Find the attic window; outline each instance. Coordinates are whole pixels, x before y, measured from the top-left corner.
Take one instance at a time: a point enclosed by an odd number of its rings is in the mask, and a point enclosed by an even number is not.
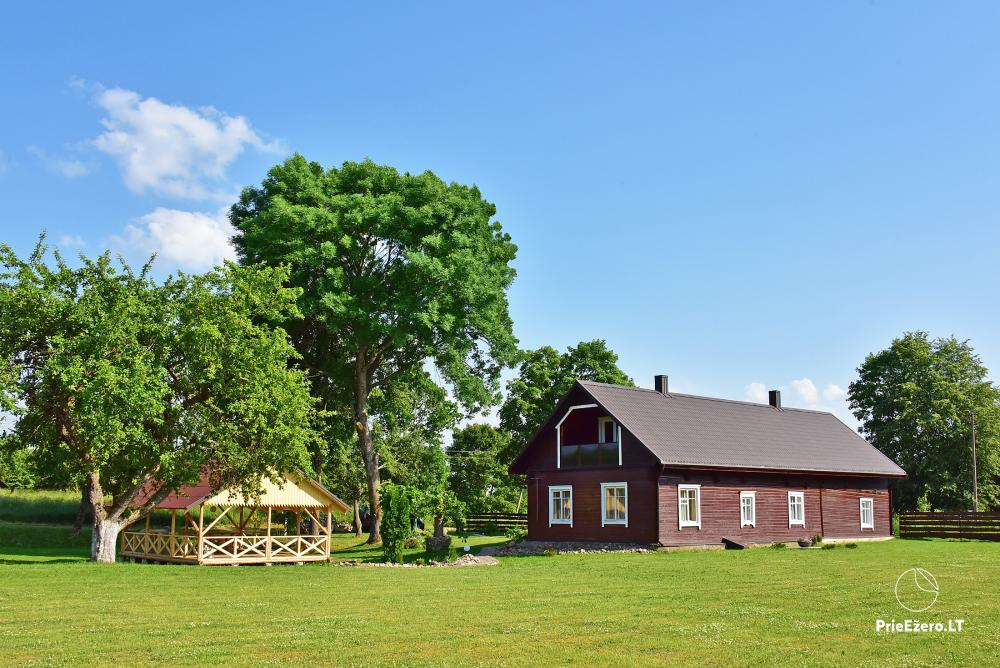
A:
[[[616,434],[616,425],[614,421],[611,417],[601,417],[598,421],[598,443],[613,443],[617,441]]]

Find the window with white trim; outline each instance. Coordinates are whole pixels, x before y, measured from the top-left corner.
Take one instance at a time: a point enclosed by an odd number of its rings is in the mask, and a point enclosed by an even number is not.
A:
[[[616,432],[616,425],[612,417],[602,417],[598,419],[598,443],[614,443],[617,441]]]
[[[678,485],[678,502],[679,524],[679,528],[690,527],[701,527],[700,504],[700,485]]]
[[[789,526],[805,526],[804,503],[804,492],[788,492],[788,506]]]
[[[602,511],[602,526],[611,525],[628,525],[628,494],[627,483],[622,482],[618,483],[601,483]]]
[[[572,526],[572,486],[549,486],[549,525],[563,524]]]
[[[740,492],[740,516],[741,520],[740,525],[742,527],[748,526],[755,527],[755,498],[756,492],[751,491]]]
[[[874,529],[873,498],[860,498],[860,517],[861,529]]]

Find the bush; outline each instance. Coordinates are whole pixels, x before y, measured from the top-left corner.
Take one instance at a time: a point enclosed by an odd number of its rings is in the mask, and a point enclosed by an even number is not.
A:
[[[422,558],[418,558],[413,562],[418,566],[424,566],[426,561]]]
[[[812,536],[811,540],[814,545],[818,545],[822,543],[823,537],[819,534],[815,534],[817,535]]]
[[[786,544],[782,542],[774,542],[770,547],[770,548],[775,549],[783,549],[788,548]]]
[[[859,546],[855,543],[846,543],[844,547],[848,549],[854,549],[858,547]]]
[[[549,557],[553,557],[557,555],[558,551],[554,549],[547,549],[543,551],[543,555]]]
[[[508,528],[505,534],[513,543],[521,543],[527,536],[527,528],[515,526]]]
[[[411,535],[406,538],[404,542],[404,547],[407,549],[414,549],[422,547],[423,543],[423,537],[421,536]]]
[[[411,537],[410,517],[412,508],[413,491],[405,486],[388,483],[380,489],[380,497],[383,514],[381,526],[383,545],[383,553],[385,562],[401,563],[403,559],[403,552],[407,538]]]
[[[836,548],[836,544],[823,544],[820,549],[827,550],[831,550]]]

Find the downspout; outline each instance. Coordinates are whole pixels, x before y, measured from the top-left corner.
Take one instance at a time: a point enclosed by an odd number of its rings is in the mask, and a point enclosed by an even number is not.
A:
[[[823,489],[822,478],[820,478],[819,487],[820,514],[820,536],[825,537],[824,519],[823,506]]]

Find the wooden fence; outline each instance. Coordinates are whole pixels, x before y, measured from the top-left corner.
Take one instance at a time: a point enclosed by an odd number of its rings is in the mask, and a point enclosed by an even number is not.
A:
[[[899,514],[899,533],[901,538],[915,538],[932,537],[1000,541],[1000,512],[905,512]]]
[[[470,532],[480,533],[489,532],[506,532],[508,529],[516,527],[527,529],[528,523],[528,515],[519,513],[484,513],[469,515],[466,522],[466,530]]]

